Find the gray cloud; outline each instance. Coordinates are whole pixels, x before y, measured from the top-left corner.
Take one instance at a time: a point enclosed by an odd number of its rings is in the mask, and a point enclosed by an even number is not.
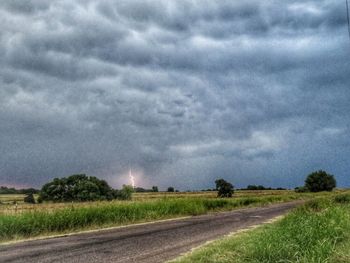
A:
[[[349,129],[350,69],[349,65],[350,45],[347,34],[345,9],[343,3],[331,1],[235,1],[114,1],[77,1],[1,1],[0,9],[0,184],[38,186],[55,177],[84,172],[106,178],[114,187],[126,182],[125,172],[131,167],[136,171],[139,185],[146,187],[155,184],[165,187],[171,184],[181,189],[211,187],[215,178],[224,177],[239,186],[251,184],[292,187],[300,184],[307,173],[317,169],[325,169],[335,174],[341,186],[349,186],[346,157],[350,152]]]

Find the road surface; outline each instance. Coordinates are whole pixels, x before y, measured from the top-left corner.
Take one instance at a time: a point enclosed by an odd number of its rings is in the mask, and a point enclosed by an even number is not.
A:
[[[249,208],[227,212],[204,215],[187,218],[133,226],[77,234],[68,236],[22,242],[8,245],[0,245],[0,262],[53,262],[78,263],[82,262],[86,263],[99,262],[127,262],[150,263],[164,262],[174,258],[194,247],[198,246],[209,240],[213,240],[231,232],[264,222],[277,216],[283,215],[289,210],[299,204],[300,201],[277,204],[259,208]]]

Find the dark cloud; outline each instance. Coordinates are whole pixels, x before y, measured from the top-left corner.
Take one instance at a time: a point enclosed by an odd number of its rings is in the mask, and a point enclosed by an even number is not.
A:
[[[83,172],[103,177],[115,186],[128,182],[125,173],[132,167],[141,186],[159,185],[163,187],[173,185],[182,189],[211,187],[215,178],[224,177],[240,186],[251,184],[291,187],[301,184],[305,175],[315,169],[325,169],[335,174],[341,186],[350,186],[345,156],[350,154],[349,128],[350,72],[349,62],[350,46],[347,34],[345,9],[343,3],[331,1],[245,1],[176,1],[172,3],[164,1],[75,1],[1,1],[0,8],[0,184],[39,186],[54,177]]]

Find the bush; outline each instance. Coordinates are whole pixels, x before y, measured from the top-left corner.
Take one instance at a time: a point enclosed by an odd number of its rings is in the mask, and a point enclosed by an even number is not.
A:
[[[117,190],[116,194],[116,198],[122,200],[131,200],[132,196],[132,194],[134,191],[133,187],[128,185],[123,185],[123,188],[121,190]]]
[[[24,199],[25,204],[26,203],[35,204],[35,199],[32,193],[28,194]]]
[[[336,181],[334,177],[334,176],[329,174],[324,171],[320,170],[309,174],[305,181],[305,186],[309,191],[313,192],[328,191],[332,191],[336,186]]]
[[[232,195],[234,191],[234,186],[230,183],[226,181],[223,179],[219,179],[215,181],[217,192],[218,190],[218,197],[232,197]]]
[[[335,196],[334,201],[337,203],[350,203],[350,194],[343,194]]]
[[[308,192],[308,189],[304,186],[300,186],[302,187],[297,187],[293,190],[295,190],[295,192],[299,193],[303,193]]]

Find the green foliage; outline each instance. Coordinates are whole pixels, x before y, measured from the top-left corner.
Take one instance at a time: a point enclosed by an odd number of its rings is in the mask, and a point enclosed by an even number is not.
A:
[[[168,187],[167,192],[175,192],[175,191],[174,187]]]
[[[36,204],[35,199],[32,193],[28,194],[28,195],[24,197],[24,202],[27,203],[35,204],[35,202]]]
[[[350,194],[339,194],[341,195],[336,195],[334,199],[336,203],[341,203],[345,204],[346,203],[350,203]]]
[[[106,181],[90,176],[90,177],[83,174],[76,174],[78,175],[73,175],[66,178],[56,178],[51,182],[48,183],[43,186],[40,192],[40,196],[41,200],[46,201],[60,202],[75,201],[87,201],[106,200],[110,200],[114,198],[113,190],[107,183]]]
[[[40,191],[38,190],[33,188],[21,189],[9,188],[5,186],[0,186],[0,194],[28,194],[33,193],[31,194],[36,194]]]
[[[134,191],[133,187],[129,185],[123,185],[123,188],[122,189],[118,191],[118,189],[116,195],[117,199],[124,200],[131,200],[132,196],[132,194]]]
[[[308,188],[304,187],[306,186],[300,186],[302,187],[297,187],[295,188],[295,192],[300,193],[304,193],[309,191]]]
[[[234,191],[234,186],[230,183],[226,181],[223,179],[219,179],[215,181],[217,192],[218,190],[218,197],[232,197],[232,195]]]
[[[320,170],[312,173],[308,175],[305,181],[305,186],[309,191],[313,192],[328,191],[332,191],[336,186],[336,181],[334,177],[334,176],[329,174],[324,171]]]
[[[152,186],[152,192],[158,192],[159,190],[158,191],[158,186]]]
[[[248,185],[247,188],[247,190],[266,190],[266,188],[264,186],[260,185]]]

